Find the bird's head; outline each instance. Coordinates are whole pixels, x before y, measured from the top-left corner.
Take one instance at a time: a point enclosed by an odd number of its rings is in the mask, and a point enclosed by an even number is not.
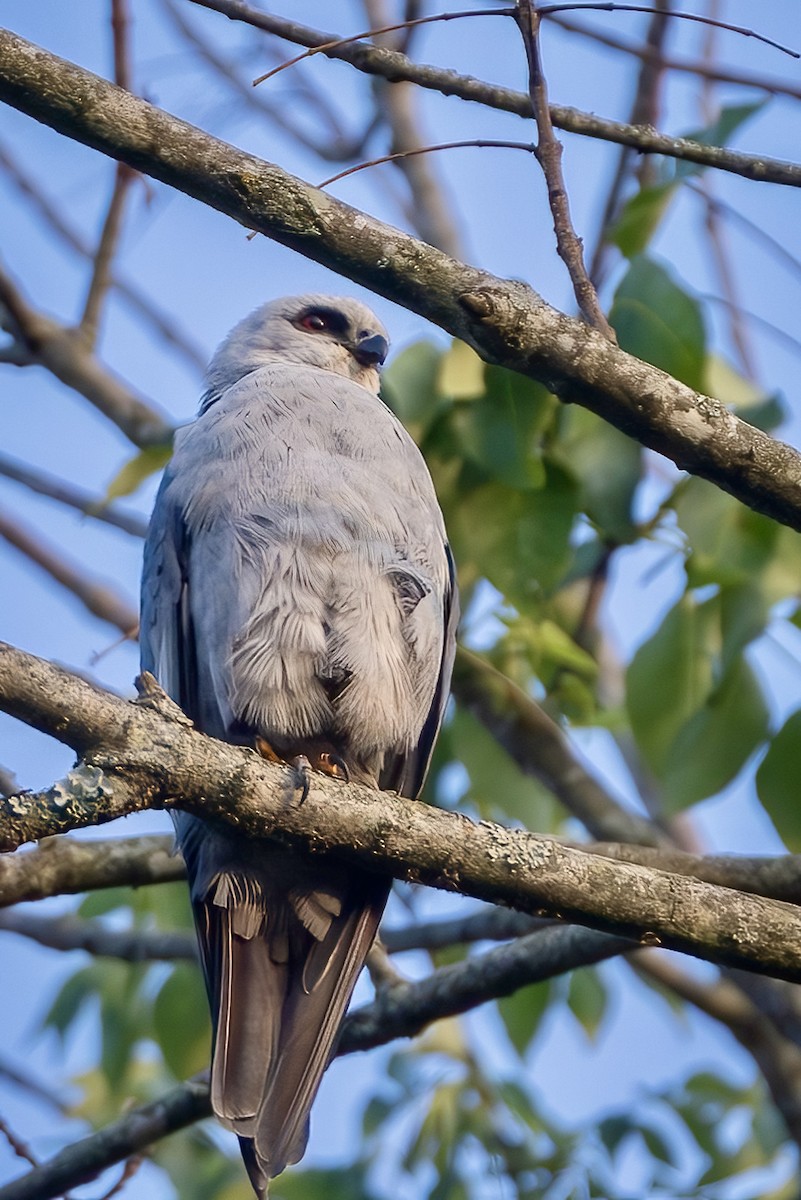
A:
[[[208,389],[204,397],[203,408],[239,379],[259,367],[276,362],[290,362],[327,370],[352,380],[375,394],[379,391],[379,368],[388,353],[388,335],[383,325],[371,310],[356,299],[308,294],[271,301],[257,309],[234,327],[215,353],[207,372]]]

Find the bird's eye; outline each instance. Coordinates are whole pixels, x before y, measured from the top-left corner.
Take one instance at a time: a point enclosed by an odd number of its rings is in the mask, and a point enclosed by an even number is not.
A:
[[[329,328],[329,323],[323,315],[317,312],[308,313],[301,317],[298,323],[300,327],[307,330],[316,332],[323,331]]]

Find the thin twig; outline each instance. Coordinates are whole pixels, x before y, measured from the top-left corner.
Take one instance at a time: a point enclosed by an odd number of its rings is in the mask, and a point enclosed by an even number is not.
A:
[[[252,86],[257,86],[283,71],[310,57],[320,53],[326,54],[333,50],[379,35],[437,22],[448,22],[453,20],[471,17],[502,16],[514,16],[514,10],[510,8],[464,10],[456,12],[440,13],[391,24],[375,29],[371,28],[349,36],[333,39],[327,42],[309,47],[306,51],[282,63],[254,80]]]
[[[328,57],[345,61],[364,73],[381,76],[392,82],[406,80],[435,91],[527,118],[532,115],[530,97],[526,94],[431,65],[415,63],[402,54],[362,43],[343,44],[332,36],[252,7],[243,0],[189,0],[195,4],[300,45],[328,48],[322,51]],[[567,132],[633,147],[642,153],[655,153],[730,172],[754,180],[801,186],[801,166],[760,155],[753,155],[712,146],[613,121],[564,106],[552,105],[551,118],[555,127]]]
[[[462,148],[501,148],[522,150],[537,156],[537,149],[532,143],[528,143],[489,139],[471,139],[425,146],[392,153],[374,158],[346,169],[316,184],[318,188],[322,189],[342,179],[366,169],[388,162],[429,153]]]
[[[0,538],[6,541],[73,595],[95,616],[115,626],[128,638],[135,637],[138,626],[138,615],[135,609],[109,585],[89,578],[83,569],[70,561],[58,550],[44,541],[21,523],[0,512]]]
[[[583,0],[579,3],[564,3],[543,5],[538,10],[541,15],[546,16],[566,11],[634,12],[651,15],[662,12],[680,19],[714,27],[756,40],[796,59],[801,58],[801,53],[758,32],[752,28],[734,24],[713,18],[703,14],[695,14],[684,11],[677,11],[656,9],[652,6],[612,2],[589,2]]]
[[[609,249],[608,234],[620,212],[625,185],[629,175],[633,151],[631,147],[622,146],[618,154],[614,177],[605,202],[589,270],[590,277],[597,289],[601,286],[604,275],[604,264]],[[644,55],[638,75],[630,117],[630,123],[656,126],[658,114],[658,98],[662,72],[658,65]],[[646,45],[649,50],[660,53],[668,27],[668,18],[660,12],[654,14],[649,22]],[[642,158],[642,169],[651,159]],[[641,169],[640,186],[644,186]]]
[[[76,510],[85,516],[108,524],[138,538],[144,538],[147,532],[148,520],[135,513],[104,502],[97,496],[57,477],[33,468],[0,452],[0,476],[21,484],[36,493],[47,497]]]
[[[560,16],[553,16],[553,23],[568,32],[587,38],[607,48],[649,61],[662,70],[688,74],[698,78],[761,90],[772,95],[783,95],[801,101],[801,86],[788,80],[777,80],[767,76],[702,61],[698,59],[682,59],[655,49],[650,46],[627,40],[611,33],[605,28],[590,27]]]
[[[27,1144],[15,1134],[4,1118],[0,1117],[0,1132],[5,1138],[16,1156],[27,1162],[35,1168],[39,1165],[37,1158],[35,1157]]]
[[[61,207],[46,196],[39,185],[23,168],[7,148],[0,144],[0,164],[10,181],[21,194],[29,206],[39,214],[59,239],[75,253],[84,258],[91,259],[93,251],[81,232],[69,224],[65,218]],[[205,352],[191,342],[184,332],[177,326],[172,315],[160,310],[155,303],[134,285],[114,276],[111,283],[122,299],[169,345],[177,351],[194,370],[204,370],[207,358]]]
[[[82,338],[91,349],[97,341],[101,310],[112,281],[112,264],[122,231],[127,197],[135,174],[124,164],[117,164],[114,174],[114,184],[93,263],[93,269],[82,315],[78,327]]]
[[[568,270],[579,310],[586,322],[614,342],[616,337],[600,306],[597,295],[584,266],[582,245],[573,228],[565,182],[561,166],[562,147],[555,136],[548,103],[546,82],[543,74],[539,43],[540,17],[531,0],[519,0],[517,8],[517,22],[524,43],[529,69],[529,92],[538,132],[537,157],[546,181],[558,252]]]
[[[121,235],[127,197],[135,173],[125,164],[118,163],[115,170],[113,190],[94,257],[92,274],[79,327],[80,332],[90,349],[96,345],[102,305],[111,284],[113,259]],[[111,0],[111,19],[115,84],[128,91],[132,91],[132,76],[129,41],[130,19],[127,0]]]

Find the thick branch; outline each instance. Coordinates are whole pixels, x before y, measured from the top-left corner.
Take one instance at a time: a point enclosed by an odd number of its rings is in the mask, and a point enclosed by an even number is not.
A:
[[[572,849],[543,837],[468,818],[364,787],[316,776],[304,804],[294,802],[294,783],[289,772],[242,748],[218,742],[197,733],[164,695],[152,693],[138,706],[102,692],[60,669],[15,649],[0,645],[0,707],[83,752],[84,762],[64,780],[42,795],[18,795],[1,802],[3,849],[73,828],[99,824],[137,810],[177,806],[207,818],[232,823],[246,836],[274,838],[312,854],[331,854],[395,876],[507,905],[537,915],[558,917],[604,931],[796,981],[801,980],[800,919],[794,907]]]
[[[147,836],[128,838],[98,839],[94,841],[61,838],[45,839],[36,848],[12,855],[0,855],[0,907],[62,894],[72,894],[103,888],[123,886],[135,887],[183,879],[185,875],[183,860],[172,853],[172,838],[168,836]]]
[[[273,165],[230,146],[10,33],[0,30],[0,98],[28,114],[199,199],[253,228],[427,317],[474,347],[487,361],[500,363],[542,382],[563,399],[581,403],[648,446],[672,458],[679,466],[714,481],[752,507],[801,530],[801,455],[738,419],[716,400],[702,396],[614,346],[597,333],[553,309],[525,284],[505,281],[452,260],[439,251],[320,192]]]
[[[365,1050],[399,1037],[411,1037],[432,1021],[457,1014],[486,1001],[508,994],[525,985],[552,977],[589,962],[598,962],[631,948],[628,942],[585,930],[569,928],[547,930],[458,964],[441,969],[419,983],[394,985],[375,1002],[347,1016],[337,1048],[337,1055]],[[211,1114],[206,1086],[191,1082],[175,1089],[156,1103],[139,1108],[103,1130],[65,1148],[51,1160],[0,1189],[0,1200],[50,1200],[170,1133]]]
[[[81,950],[96,956],[111,957],[130,962],[196,960],[196,940],[194,935],[179,930],[166,932],[152,929],[137,929],[121,930],[109,928],[100,922],[82,919],[71,914],[55,917],[48,917],[26,911],[0,912],[0,931],[20,935],[49,948],[65,952]]]
[[[241,0],[191,0],[197,4],[305,47],[327,46],[323,52],[327,57],[339,59],[368,74],[381,76],[391,82],[409,81],[423,87],[523,117],[532,117],[531,99],[524,93],[459,74],[449,69],[414,62],[402,53],[357,42],[342,44],[334,34],[321,32],[255,8]],[[668,136],[646,127],[612,121],[568,107],[551,105],[550,110],[553,126],[564,131],[632,147],[642,153],[656,153],[735,173],[750,179],[801,186],[801,165],[702,144],[688,139]]]

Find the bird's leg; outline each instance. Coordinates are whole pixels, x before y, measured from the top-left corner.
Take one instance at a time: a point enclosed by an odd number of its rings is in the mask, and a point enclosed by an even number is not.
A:
[[[335,752],[321,751],[312,762],[313,768],[332,777],[341,779],[345,782],[350,782],[350,773],[344,759]]]
[[[308,795],[310,785],[309,774],[312,768],[307,755],[300,754],[288,760],[281,756],[270,743],[263,736],[257,736],[255,740],[256,749],[267,761],[289,767],[293,790],[301,792],[299,803],[303,803]]]

